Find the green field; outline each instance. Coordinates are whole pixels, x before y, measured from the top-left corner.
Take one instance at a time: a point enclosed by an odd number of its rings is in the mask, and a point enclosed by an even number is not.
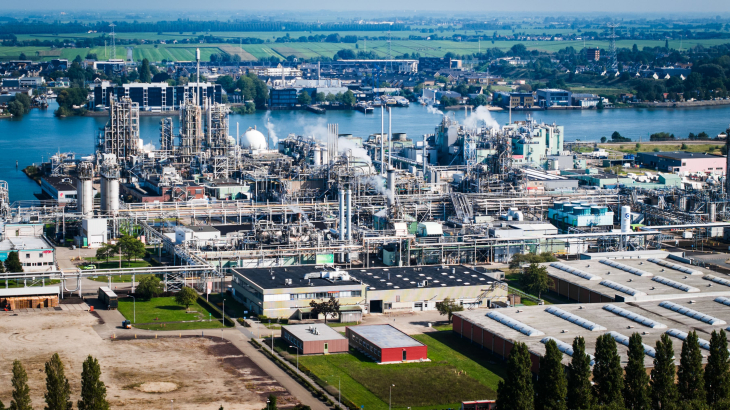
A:
[[[311,43],[276,43],[272,40],[285,34],[280,32],[258,33],[211,33],[225,38],[256,37],[272,41],[264,44],[212,44],[152,44],[132,45],[134,61],[139,61],[145,58],[153,62],[166,61],[194,61],[196,48],[201,48],[201,59],[208,62],[212,53],[223,53],[225,49],[241,48],[248,54],[257,59],[273,56],[285,58],[291,55],[300,58],[331,57],[340,49],[351,49],[355,51],[373,51],[383,58],[389,57],[388,42],[384,40],[360,41],[356,44],[315,42]],[[459,54],[471,54],[494,47],[507,50],[516,44],[522,44],[531,50],[554,52],[570,46],[578,50],[588,47],[608,47],[607,41],[593,40],[584,42],[580,40],[564,41],[495,41],[469,42],[446,40],[423,40],[393,39],[390,46],[392,56],[417,53],[425,57],[441,57],[448,52]],[[59,51],[46,47],[0,47],[0,59],[16,59],[23,51],[28,58],[40,59],[49,59]],[[79,55],[83,58],[88,52],[95,53],[101,61],[111,58],[111,47],[101,47],[91,48],[65,48],[60,50],[60,57],[72,59]],[[190,32],[182,35],[172,33],[159,35],[155,33],[122,33],[117,37],[153,40],[171,40],[191,37]],[[617,40],[617,48],[631,48],[635,43],[639,48],[664,46],[664,40]],[[722,44],[730,43],[728,39],[709,39],[705,40],[682,40],[682,49],[687,49],[700,44],[705,47]],[[84,33],[58,36],[48,35],[19,35],[20,39],[34,38],[47,39],[71,39],[77,37],[98,36],[98,33],[92,34]],[[380,36],[384,32],[342,32],[341,35]],[[115,58],[127,58],[126,46],[117,45]],[[293,39],[301,35],[328,34],[327,33],[289,33]],[[670,41],[669,46],[676,49],[680,47],[680,41]],[[400,35],[407,36],[402,32],[394,33],[394,38]],[[412,32],[418,35],[426,35],[418,32]],[[243,53],[242,60],[247,59]]]
[[[503,371],[502,367],[491,363],[491,357],[487,352],[461,339],[451,331],[442,331],[413,336],[428,346],[428,356],[431,362],[381,365],[376,364],[363,355],[353,350],[348,354],[337,354],[322,356],[299,356],[300,366],[307,368],[321,380],[330,386],[328,390],[336,396],[338,377],[341,384],[342,396],[353,402],[358,407],[381,409],[387,407],[391,384],[396,384],[392,389],[392,405],[394,409],[403,409],[410,408],[415,410],[457,408],[462,400],[483,399],[492,399],[496,397],[496,390]],[[278,344],[277,350],[285,350],[288,344]],[[292,354],[286,355],[293,358]]]
[[[707,153],[710,154],[721,155],[721,145],[716,143],[706,144],[685,144],[686,148],[682,149],[684,142],[670,143],[640,143],[640,148],[637,150],[635,141],[618,145],[614,144],[599,144],[599,147],[608,150],[618,151],[626,153],[651,152],[657,149],[660,151],[680,151]]]
[[[176,330],[210,328],[222,328],[223,324],[220,321],[220,314],[212,309],[208,309],[199,303],[192,304],[188,312],[184,306],[176,304],[173,297],[160,297],[145,301],[137,300],[136,305],[132,298],[120,298],[118,304],[118,310],[129,320],[134,321],[134,309],[136,309],[136,323],[151,323],[153,324],[142,326],[134,326],[142,329],[155,330]],[[173,322],[190,321],[193,320],[204,320],[201,322],[179,323],[168,323],[163,327],[153,322]],[[208,321],[209,317],[213,319]]]

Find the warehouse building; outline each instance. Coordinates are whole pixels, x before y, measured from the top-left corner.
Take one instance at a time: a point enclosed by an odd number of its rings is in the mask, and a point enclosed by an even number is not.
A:
[[[596,303],[655,300],[668,300],[693,296],[730,296],[730,280],[723,279],[721,274],[689,264],[689,260],[672,253],[665,252],[663,256],[656,252],[645,253],[637,252],[629,255],[631,259],[623,258],[621,253],[604,254],[603,259],[595,255],[590,255],[597,259],[545,263],[552,282],[551,291],[574,301],[582,303]]]
[[[4,262],[12,252],[17,252],[23,267],[23,271],[28,273],[35,272],[55,271],[55,248],[48,242],[44,236],[6,236],[0,243],[0,262]]]
[[[654,346],[664,332],[672,338],[675,357],[680,358],[682,341],[691,330],[697,331],[705,360],[708,353],[710,334],[725,328],[730,320],[730,298],[719,296],[685,296],[671,300],[665,298],[629,303],[598,303],[581,305],[575,304],[496,309],[487,311],[467,311],[454,313],[453,331],[462,337],[501,357],[507,358],[516,341],[525,343],[530,351],[533,373],[539,370],[539,358],[545,354],[545,345],[550,339],[554,339],[563,353],[563,364],[568,365],[571,359],[573,339],[577,336],[585,337],[586,351],[590,356],[595,353],[596,338],[609,333],[617,342],[622,368],[627,364],[628,338],[634,333],[640,333],[643,339],[645,354],[644,364],[648,368],[653,367]]]
[[[295,325],[283,326],[281,330],[281,337],[293,346],[299,349],[299,353],[304,355],[313,354],[345,353],[349,351],[348,339],[332,328],[326,325]]]
[[[92,85],[93,106],[97,108],[109,108],[112,100],[128,97],[134,102],[138,104],[141,111],[169,111],[178,110],[186,97],[191,98],[194,94],[198,95],[198,104],[204,106],[209,100],[213,103],[222,103],[222,90],[221,85],[207,82],[203,83],[189,83],[184,85],[172,86],[166,83],[130,83],[119,86],[106,81]]]
[[[352,277],[345,271],[327,269],[313,266],[309,267],[305,266],[295,266],[271,268],[237,269],[232,270],[232,285],[234,296],[246,306],[253,313],[273,318],[319,319],[311,316],[310,302],[328,300],[333,297],[338,300],[341,307],[351,307],[362,310],[361,304],[364,304],[365,286],[362,282]]]
[[[673,173],[693,173],[698,172],[721,175],[725,174],[726,170],[726,157],[702,153],[680,152],[641,152],[636,154],[636,163],[646,168],[650,168]]]
[[[465,308],[488,307],[494,302],[507,302],[507,287],[504,283],[494,280],[484,272],[458,265],[348,269],[348,271],[331,269],[313,265],[311,267],[301,266],[244,269],[234,267],[232,285],[235,296],[253,312],[271,317],[299,319],[323,319],[323,317],[313,317],[309,302],[327,300],[334,296],[340,303],[342,321],[353,322],[361,320],[363,313],[385,313],[436,310],[437,304],[448,297]]]
[[[346,334],[350,344],[354,348],[360,351],[380,364],[395,363],[416,362],[427,361],[427,346],[421,343],[389,324],[383,325],[365,325],[346,327]]]

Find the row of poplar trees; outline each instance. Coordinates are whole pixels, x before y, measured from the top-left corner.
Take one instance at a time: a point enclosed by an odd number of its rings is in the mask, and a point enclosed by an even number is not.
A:
[[[83,364],[81,379],[81,396],[77,403],[78,410],[109,410],[109,404],[106,399],[106,388],[104,383],[100,380],[101,372],[98,360],[89,355]],[[73,408],[73,404],[70,398],[71,393],[69,382],[64,373],[64,366],[57,352],[45,365],[46,379],[45,410],[69,410]],[[13,389],[11,401],[8,410],[33,410],[27,373],[20,361],[16,360],[13,362],[12,377],[12,383]],[[0,410],[6,410],[4,404],[0,400]]]
[[[707,364],[704,369],[698,336],[693,330],[683,342],[678,368],[676,368],[672,340],[665,332],[657,342],[653,368],[648,375],[644,365],[645,350],[640,333],[634,333],[629,340],[627,366],[622,368],[615,340],[608,333],[597,338],[591,381],[591,358],[585,351],[585,341],[581,336],[574,339],[572,347],[574,351],[570,365],[566,369],[562,364],[562,354],[554,340],[547,341],[545,355],[541,358],[537,378],[533,381],[530,354],[525,343],[516,343],[509,356],[506,377],[498,385],[497,410],[589,410],[593,409],[614,410],[672,410],[676,409],[707,410],[730,410],[730,374],[728,344],[724,330],[712,332]]]

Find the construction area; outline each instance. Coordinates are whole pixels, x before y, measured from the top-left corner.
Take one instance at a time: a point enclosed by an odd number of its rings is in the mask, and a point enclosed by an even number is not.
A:
[[[72,311],[65,310],[14,314],[1,312],[0,331],[4,337],[0,350],[0,368],[7,369],[0,378],[0,397],[10,397],[12,388],[10,381],[13,360],[19,359],[27,370],[33,404],[40,407],[45,389],[44,363],[55,353],[59,353],[64,363],[72,392],[71,400],[75,403],[79,398],[82,363],[90,354],[99,360],[111,408],[147,409],[154,408],[170,408],[171,403],[178,409],[217,408],[222,405],[227,409],[251,410],[265,407],[268,394],[277,394],[282,407],[293,406],[298,401],[232,343],[219,337],[194,337],[183,335],[159,335],[138,331],[134,334],[122,335],[115,325],[109,326],[97,315],[82,310]]]

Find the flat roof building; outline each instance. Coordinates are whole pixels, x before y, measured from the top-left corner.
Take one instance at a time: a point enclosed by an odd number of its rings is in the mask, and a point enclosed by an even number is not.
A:
[[[668,252],[662,257],[654,253],[643,255],[639,253],[630,255],[632,259],[621,259],[621,253],[615,253],[601,259],[597,259],[544,263],[552,282],[551,291],[574,301],[582,303],[596,303],[656,300],[669,300],[694,296],[730,296],[730,282],[723,279],[721,274],[689,264],[688,260]]]
[[[308,324],[295,325],[283,326],[281,330],[281,337],[289,343],[298,348],[300,354],[317,354],[344,353],[349,351],[348,339],[332,328],[326,325],[316,324],[312,325]]]
[[[337,298],[342,309],[341,316],[349,321],[357,321],[364,312],[377,313],[406,312],[436,310],[436,304],[448,297],[466,308],[485,307],[496,301],[507,301],[507,286],[482,272],[460,265],[375,268],[336,270],[313,265],[269,268],[233,269],[233,287],[235,296],[255,313],[272,317],[306,319],[318,319],[311,316],[310,302]]]
[[[721,175],[726,173],[726,157],[701,153],[694,153],[680,151],[676,152],[641,152],[636,154],[636,163],[645,167],[675,173],[684,172],[689,173],[700,172]]]
[[[570,363],[572,351],[571,346],[576,336],[584,337],[586,344],[586,354],[595,355],[596,338],[609,333],[617,342],[622,368],[628,363],[628,338],[634,333],[641,333],[645,349],[644,365],[648,368],[653,367],[654,347],[662,334],[667,333],[672,339],[677,364],[680,356],[683,338],[692,330],[697,331],[703,352],[703,361],[706,361],[707,347],[703,347],[703,341],[708,341],[713,330],[725,329],[730,318],[730,298],[713,296],[700,297],[694,296],[671,300],[660,299],[628,303],[573,304],[496,309],[485,311],[463,311],[454,314],[453,330],[462,337],[504,358],[508,357],[515,342],[526,343],[531,355],[533,373],[539,370],[539,357],[545,354],[545,343],[554,338],[564,355],[562,362],[565,366]]]
[[[346,334],[351,346],[359,350],[379,363],[396,363],[420,361],[427,361],[427,346],[414,339],[396,328],[388,324],[383,325],[365,325],[346,327]]]

